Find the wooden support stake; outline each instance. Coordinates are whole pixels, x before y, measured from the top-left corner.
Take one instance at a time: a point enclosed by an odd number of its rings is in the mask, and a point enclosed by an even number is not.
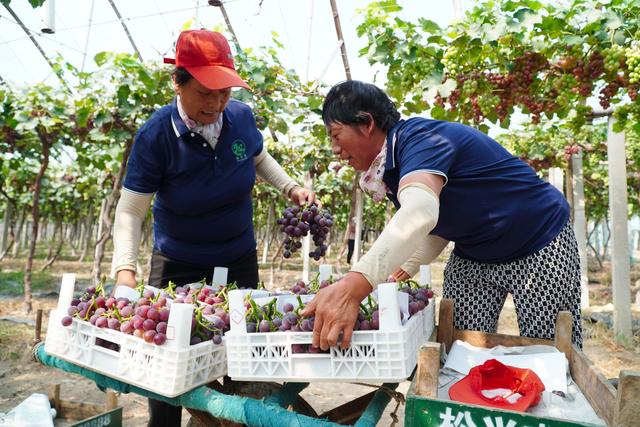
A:
[[[443,298],[440,302],[439,309],[438,332],[437,337],[437,341],[445,346],[445,351],[449,351],[453,342],[453,334],[454,304],[453,300]]]
[[[438,380],[439,376],[441,344],[439,343],[428,342],[420,346],[416,374],[416,384],[415,395],[420,396],[433,398],[437,397]]]
[[[118,400],[117,396],[115,392],[111,390],[108,390],[106,394],[106,400],[105,411],[109,411],[118,407]]]
[[[556,320],[555,335],[555,346],[559,351],[564,353],[568,360],[571,360],[572,342],[572,329],[573,319],[571,313],[567,311],[560,311]]]
[[[34,344],[41,342],[42,319],[43,310],[42,309],[38,309],[36,313],[35,328],[35,333]]]
[[[60,384],[52,384],[49,388],[48,396],[50,401],[51,406],[53,406],[59,416],[60,412]]]
[[[625,370],[621,370],[620,374],[614,416],[614,425],[621,427],[630,427],[638,425],[638,418],[640,414],[640,401],[638,398],[640,395],[640,372],[636,372]]]

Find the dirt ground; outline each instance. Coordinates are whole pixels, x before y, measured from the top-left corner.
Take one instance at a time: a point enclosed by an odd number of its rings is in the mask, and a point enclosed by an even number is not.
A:
[[[98,404],[105,403],[105,394],[97,388],[95,384],[83,377],[40,365],[32,361],[30,352],[34,335],[34,314],[37,309],[42,309],[45,314],[43,320],[43,335],[46,335],[47,312],[55,306],[57,299],[56,291],[59,281],[53,280],[50,285],[37,290],[32,314],[27,316],[22,309],[22,297],[7,296],[5,291],[10,284],[0,282],[0,413],[7,412],[33,393],[38,392],[46,393],[50,385],[60,384],[62,399]],[[594,364],[609,378],[617,377],[621,369],[640,371],[640,332],[636,330],[636,339],[626,347],[616,344],[611,331],[601,323],[592,323],[584,321],[585,352]],[[371,388],[358,385],[345,384],[336,389],[335,385],[314,383],[300,394],[319,414],[369,392]],[[147,403],[145,398],[130,394],[118,395],[118,402],[124,409],[124,426],[146,426],[147,414]],[[593,282],[590,286],[593,310],[611,314],[610,299],[611,291],[603,275],[593,274]],[[273,287],[287,287],[300,277],[301,265],[288,263],[282,270],[273,272]],[[510,334],[518,334],[513,303],[508,299],[500,319],[499,332]],[[64,262],[57,265],[53,277],[60,277],[62,272],[87,272],[77,276],[80,283],[88,279],[88,269],[72,262]],[[432,276],[436,295],[441,296],[443,262],[434,263]],[[379,422],[379,426],[393,426],[396,401],[392,400]],[[21,269],[21,265],[4,260],[0,267],[2,272]],[[404,405],[395,411],[398,425],[403,425]],[[263,269],[260,276],[269,285],[271,281],[271,271]],[[405,394],[408,389],[409,381],[399,384],[398,391]],[[70,426],[70,421],[56,420],[56,426]],[[187,424],[190,415],[183,410],[183,425]],[[633,318],[640,319],[640,313],[636,310]]]

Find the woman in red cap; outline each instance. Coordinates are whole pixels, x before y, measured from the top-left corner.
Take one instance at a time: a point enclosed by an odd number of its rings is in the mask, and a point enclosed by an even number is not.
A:
[[[127,168],[127,172],[115,217],[113,269],[118,286],[136,287],[136,269],[142,225],[154,194],[154,241],[149,284],[161,288],[171,282],[180,285],[206,280],[211,282],[214,266],[228,267],[228,283],[236,282],[238,286],[255,288],[258,282],[258,269],[251,194],[257,175],[270,183],[296,204],[313,203],[315,195],[297,184],[267,152],[249,106],[230,98],[232,87],[250,88],[236,73],[232,56],[227,40],[220,33],[203,30],[190,30],[181,33],[176,44],[176,58],[164,60],[175,65],[173,79],[176,96],[173,102],[157,111],[138,131]],[[150,399],[150,426],[179,426],[181,422],[181,408]]]

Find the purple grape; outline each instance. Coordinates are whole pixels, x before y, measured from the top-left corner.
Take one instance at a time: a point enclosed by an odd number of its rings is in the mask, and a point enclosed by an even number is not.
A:
[[[307,345],[305,344],[293,344],[292,343],[291,348],[292,353],[296,354],[297,353],[306,353],[307,351]]]
[[[120,323],[118,319],[116,318],[109,318],[107,321],[107,325],[109,329],[118,330],[120,329]]]
[[[142,324],[144,330],[147,331],[151,330],[155,330],[156,326],[156,322],[154,320],[150,319],[146,319],[145,321],[144,319],[143,326]]]
[[[119,310],[122,317],[126,317],[127,318],[133,315],[134,311],[133,307],[128,305]]]
[[[64,316],[61,320],[61,322],[63,326],[67,326],[71,325],[73,321],[72,317],[68,316]]]
[[[150,343],[154,342],[154,338],[156,334],[157,334],[155,330],[146,330],[143,335],[143,339],[147,342]]]
[[[259,332],[266,333],[264,332],[269,332],[271,331],[270,324],[268,320],[261,320],[258,327]]]
[[[145,319],[141,317],[142,316],[136,314],[136,315],[133,316],[132,321],[132,325],[134,328],[135,329],[142,329],[143,323]]]
[[[120,331],[127,334],[132,334],[134,329],[133,325],[131,321],[127,320],[128,321],[124,321],[120,326]]]
[[[214,335],[212,338],[212,342],[217,345],[221,344],[222,342],[222,337],[219,335]]]
[[[165,322],[159,322],[156,326],[156,330],[157,332],[162,334],[166,334],[167,328],[167,323]]]
[[[160,316],[158,310],[152,307],[147,311],[147,319],[152,319],[150,320],[158,321]]]
[[[153,337],[153,342],[157,345],[161,345],[165,343],[167,338],[165,334],[163,333],[157,332]]]
[[[300,326],[301,330],[306,332],[314,330],[313,329],[311,325],[310,327],[310,324],[309,319],[306,319],[306,318],[302,320]]]

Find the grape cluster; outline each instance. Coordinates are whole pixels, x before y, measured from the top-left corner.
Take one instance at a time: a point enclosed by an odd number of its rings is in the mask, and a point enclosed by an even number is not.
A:
[[[626,62],[629,72],[629,81],[631,84],[640,83],[640,44],[634,43],[633,45],[625,49]]]
[[[290,289],[293,294],[300,295],[313,294],[317,293],[321,289],[323,289],[333,283],[331,276],[329,280],[325,280],[319,281],[317,276],[314,280],[310,280],[308,284],[301,280],[297,281]]]
[[[88,288],[78,297],[73,299],[66,315],[61,320],[62,326],[71,326],[74,318],[83,321],[87,321],[98,328],[107,328],[140,338],[147,342],[162,346],[167,340],[166,332],[170,311],[170,301],[177,303],[191,303],[195,304],[191,327],[190,344],[194,345],[210,339],[214,344],[221,344],[223,333],[229,328],[228,304],[226,300],[227,287],[223,287],[216,293],[202,283],[198,286],[190,287],[175,287],[170,283],[166,290],[155,292],[151,289],[139,288],[140,298],[134,301],[124,297],[117,298],[106,295],[102,286]],[[101,340],[97,344],[118,351],[117,344]]]
[[[310,232],[313,237],[315,248],[308,255],[317,261],[326,254],[327,246],[326,242],[330,230],[333,225],[333,216],[326,210],[321,210],[314,203],[310,206],[302,208],[296,205],[287,208],[282,212],[282,217],[277,219],[277,224],[280,225],[280,230],[288,235],[284,241],[284,247],[283,258],[290,258],[292,254],[302,247],[302,242],[299,240]]]
[[[482,72],[470,71],[461,59],[456,59],[457,47],[448,48],[442,60],[447,78],[456,80],[456,88],[446,96],[440,93],[436,95],[434,105],[445,108],[448,103],[451,112],[477,124],[496,116],[503,124],[516,107],[522,108],[524,112],[530,115],[533,124],[539,123],[543,115],[551,116],[554,112],[572,105],[576,99],[583,99],[591,95],[595,88],[599,88],[600,106],[608,109],[621,88],[626,90],[632,100],[636,101],[640,87],[640,43],[625,47],[614,45],[607,49],[584,52],[581,46],[567,46],[552,62],[539,52],[527,51],[514,58],[504,71],[493,70]],[[600,81],[604,81],[604,86],[600,88]]]

